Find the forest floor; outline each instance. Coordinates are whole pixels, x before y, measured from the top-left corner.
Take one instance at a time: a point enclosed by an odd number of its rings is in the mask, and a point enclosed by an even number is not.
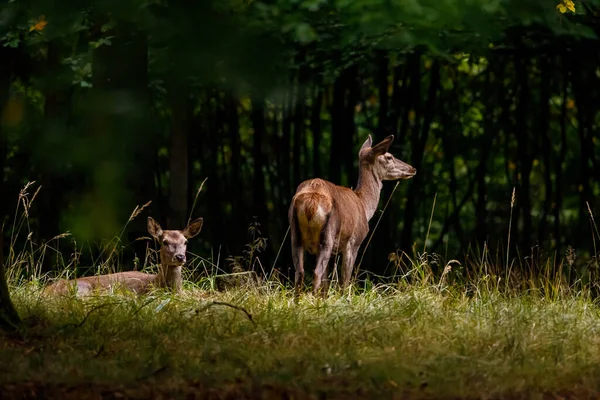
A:
[[[278,284],[240,287],[223,291],[202,290],[189,286],[179,295],[157,293],[143,297],[114,294],[79,300],[71,298],[43,300],[35,283],[12,287],[13,298],[26,326],[19,335],[0,337],[0,391],[2,399],[32,398],[89,399],[101,398],[322,399],[362,398],[419,399],[522,399],[597,398],[600,387],[600,308],[583,293],[562,293],[548,298],[532,290],[524,294],[503,294],[482,284],[468,289],[420,285],[384,286],[343,294],[330,294],[325,300],[304,294],[297,303],[291,293]]]

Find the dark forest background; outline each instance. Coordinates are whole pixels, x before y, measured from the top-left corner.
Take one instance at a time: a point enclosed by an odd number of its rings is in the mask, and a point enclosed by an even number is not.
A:
[[[142,258],[146,243],[133,240],[144,235],[147,214],[171,228],[183,228],[201,183],[207,177],[192,214],[204,217],[204,230],[189,249],[229,269],[226,257],[240,254],[252,237],[247,228],[257,222],[267,245],[260,255],[261,264],[268,273],[283,242],[276,267],[287,274],[292,265],[289,249],[287,210],[296,186],[305,179],[318,176],[349,187],[357,183],[357,151],[370,132],[377,141],[392,133],[397,137],[390,152],[419,170],[412,180],[400,182],[372,239],[361,268],[380,275],[389,272],[389,254],[405,251],[411,256],[425,248],[451,259],[480,254],[484,246],[493,254],[505,254],[511,219],[511,254],[526,263],[563,253],[571,245],[586,262],[595,257],[595,238],[589,212],[597,212],[600,170],[600,146],[597,135],[600,88],[600,1],[484,0],[341,0],[225,0],[186,2],[178,0],[10,0],[0,7],[0,215],[7,254],[20,190],[31,180],[42,186],[28,213],[34,243],[41,244],[68,230],[80,245],[117,236],[136,206],[153,202],[125,228],[123,261],[129,269],[134,254]],[[381,209],[396,185],[386,182],[382,195]],[[52,270],[54,257],[45,257],[44,270]],[[72,246],[65,238],[57,246]]]

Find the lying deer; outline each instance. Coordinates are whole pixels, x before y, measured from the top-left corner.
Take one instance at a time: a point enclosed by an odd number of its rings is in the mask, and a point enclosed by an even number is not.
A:
[[[178,292],[182,289],[182,267],[186,260],[187,239],[194,237],[200,232],[204,220],[200,218],[193,221],[183,230],[163,230],[153,218],[148,217],[147,228],[149,233],[161,243],[160,254],[160,263],[157,274],[152,274],[136,271],[122,272],[104,275],[85,277],[69,280],[62,279],[50,285],[44,290],[43,294],[68,294],[75,289],[77,295],[84,296],[96,291],[108,290],[112,287],[119,286],[139,294],[145,294],[153,288],[164,288]]]
[[[291,229],[291,237],[293,261],[295,269],[295,286],[297,295],[304,280],[304,250],[317,257],[313,285],[314,294],[318,294],[321,287],[323,276],[327,276],[327,267],[332,254],[342,253],[342,287],[346,288],[349,283],[359,247],[369,232],[369,221],[377,209],[383,180],[409,179],[416,174],[416,169],[387,152],[394,139],[392,134],[373,147],[370,134],[359,151],[359,173],[357,188],[352,190],[318,178],[305,181],[299,185],[290,205],[288,216]]]

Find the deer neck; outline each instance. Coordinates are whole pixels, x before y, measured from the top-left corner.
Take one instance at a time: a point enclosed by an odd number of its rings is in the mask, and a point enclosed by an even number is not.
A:
[[[179,292],[182,287],[182,265],[174,265],[166,261],[161,256],[161,262],[158,273],[156,279],[156,284],[158,287],[171,289],[175,292]]]
[[[373,216],[377,208],[379,202],[382,186],[382,181],[376,177],[375,172],[372,168],[361,166],[359,170],[359,174],[357,186],[355,192],[358,197],[362,202],[364,207],[367,220],[370,220]]]

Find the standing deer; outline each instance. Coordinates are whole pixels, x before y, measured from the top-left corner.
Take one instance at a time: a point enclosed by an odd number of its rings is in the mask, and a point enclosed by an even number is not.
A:
[[[107,290],[114,286],[119,286],[139,294],[147,293],[152,288],[165,288],[177,292],[182,289],[182,267],[186,261],[187,239],[194,237],[200,232],[203,224],[203,219],[199,218],[193,221],[183,230],[163,230],[153,218],[148,217],[147,227],[149,234],[161,243],[160,254],[160,263],[157,274],[152,274],[136,271],[130,271],[96,276],[84,277],[71,280],[62,279],[50,285],[44,290],[44,294],[68,294],[72,290],[76,290],[77,295],[84,296],[96,291],[102,291]]]
[[[359,151],[359,170],[357,189],[352,190],[318,178],[305,181],[299,185],[291,202],[288,214],[291,231],[291,240],[293,260],[295,271],[295,287],[297,295],[304,280],[304,250],[317,257],[313,285],[314,295],[318,294],[324,274],[327,277],[327,267],[332,254],[342,253],[342,287],[346,288],[349,283],[359,247],[366,237],[369,230],[368,222],[374,214],[377,208],[384,180],[408,179],[416,175],[416,169],[387,152],[394,139],[392,134],[373,147],[370,134]]]

